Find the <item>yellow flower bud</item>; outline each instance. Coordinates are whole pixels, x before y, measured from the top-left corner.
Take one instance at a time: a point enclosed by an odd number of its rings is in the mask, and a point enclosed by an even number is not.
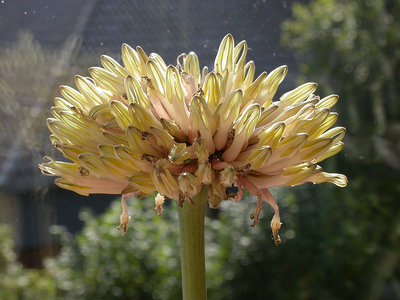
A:
[[[198,194],[200,192],[201,186],[202,186],[200,181],[192,174],[186,172],[179,175],[178,180],[180,190],[186,195],[191,198]]]

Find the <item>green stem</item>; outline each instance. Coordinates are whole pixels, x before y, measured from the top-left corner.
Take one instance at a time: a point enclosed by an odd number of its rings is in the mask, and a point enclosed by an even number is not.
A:
[[[182,289],[183,296],[183,300],[203,300],[207,299],[206,288],[205,261],[204,250],[204,224],[206,203],[208,198],[207,188],[203,187],[201,191],[196,197],[192,198],[194,205],[188,201],[184,202],[183,207],[179,207],[180,238],[181,248]]]

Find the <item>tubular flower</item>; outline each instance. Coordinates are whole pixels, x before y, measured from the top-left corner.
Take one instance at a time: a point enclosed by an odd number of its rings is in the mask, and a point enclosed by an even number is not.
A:
[[[102,68],[89,68],[90,77],[75,76],[76,89],[66,86],[60,86],[61,97],[55,98],[55,106],[51,108],[53,118],[47,119],[51,142],[70,162],[56,161],[49,157],[39,166],[44,174],[59,177],[54,182],[59,186],[83,195],[96,193],[123,194],[135,193],[139,198],[157,192],[156,209],[161,214],[163,199],[173,199],[182,204],[199,193],[203,185],[208,185],[209,206],[215,208],[224,200],[240,201],[244,189],[258,198],[256,207],[251,217],[256,225],[263,201],[269,203],[276,212],[271,223],[276,245],[280,242],[278,231],[281,225],[278,206],[267,188],[284,185],[292,186],[310,182],[315,183],[330,182],[342,187],[346,186],[348,180],[344,175],[324,172],[318,163],[342,150],[345,127],[332,127],[338,117],[337,113],[329,111],[338,101],[338,96],[332,95],[322,98],[314,94],[318,84],[306,83],[282,95],[278,101],[274,101],[275,94],[287,71],[287,66],[280,66],[268,74],[264,72],[255,79],[255,65],[253,61],[246,62],[247,44],[244,40],[235,46],[233,37],[229,34],[222,40],[215,60],[214,69],[210,73],[207,67],[200,69],[198,58],[194,52],[179,55],[176,66],[167,66],[161,57],[154,53],[147,56],[140,46],[134,49],[124,43],[122,47],[123,66],[109,56],[101,56]]]

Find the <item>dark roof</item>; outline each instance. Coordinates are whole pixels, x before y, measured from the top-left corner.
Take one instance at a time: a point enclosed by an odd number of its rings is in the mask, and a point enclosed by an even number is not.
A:
[[[0,44],[3,45],[6,43],[14,42],[21,30],[27,30],[32,32],[37,40],[42,44],[53,46],[59,45],[63,43],[69,35],[76,33],[76,26],[81,25],[79,19],[90,4],[95,4],[93,0],[86,1],[76,0],[61,1],[47,0],[20,0],[16,1],[10,0],[2,0],[0,3]],[[89,16],[84,16],[87,20]]]
[[[127,43],[132,46],[140,45],[147,53],[156,52],[164,58],[167,64],[175,64],[176,56],[183,52],[195,51],[199,56],[201,64],[212,66],[213,60],[221,40],[225,34],[232,33],[237,42],[246,39],[251,49],[248,55],[250,59],[254,59],[259,72],[284,64],[293,64],[293,59],[291,54],[280,47],[280,23],[290,15],[290,1],[263,0],[249,1],[235,0],[225,1],[205,0],[201,1],[179,0],[138,0],[134,1],[126,0],[114,1],[98,0],[93,10],[83,34],[84,38],[83,48],[105,49],[103,51],[119,52],[122,43]]]

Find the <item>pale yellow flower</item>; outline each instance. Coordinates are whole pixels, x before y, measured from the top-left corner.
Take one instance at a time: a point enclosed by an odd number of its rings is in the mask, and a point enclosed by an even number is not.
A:
[[[314,94],[318,84],[306,83],[274,100],[275,94],[287,71],[286,65],[279,67],[268,74],[264,72],[255,79],[255,64],[251,61],[246,63],[247,44],[244,40],[235,46],[233,37],[229,34],[222,41],[216,57],[213,71],[209,72],[207,67],[200,69],[198,58],[194,52],[179,55],[176,66],[167,65],[158,54],[147,55],[140,47],[134,49],[124,43],[122,47],[123,66],[108,56],[101,56],[102,68],[89,68],[91,77],[75,76],[77,90],[66,86],[60,86],[61,97],[55,99],[55,106],[51,108],[54,118],[49,118],[47,124],[52,134],[50,138],[52,143],[70,162],[55,161],[47,156],[47,161],[39,166],[44,174],[60,177],[54,181],[58,186],[85,195],[96,193],[119,194],[135,193],[140,197],[153,194],[157,190],[156,209],[161,214],[164,199],[175,199],[182,205],[196,195],[205,184],[209,186],[209,205],[215,208],[224,200],[240,201],[244,189],[259,198],[252,217],[257,224],[263,200],[269,203],[276,212],[271,223],[276,243],[280,241],[278,231],[281,225],[278,206],[267,188],[284,185],[292,186],[310,182],[316,183],[330,182],[342,187],[347,185],[347,178],[343,175],[324,172],[317,163],[338,153],[343,147],[342,139],[345,134],[345,127],[330,128],[336,122],[338,115],[330,110],[338,100],[338,96],[332,95],[322,99]]]

